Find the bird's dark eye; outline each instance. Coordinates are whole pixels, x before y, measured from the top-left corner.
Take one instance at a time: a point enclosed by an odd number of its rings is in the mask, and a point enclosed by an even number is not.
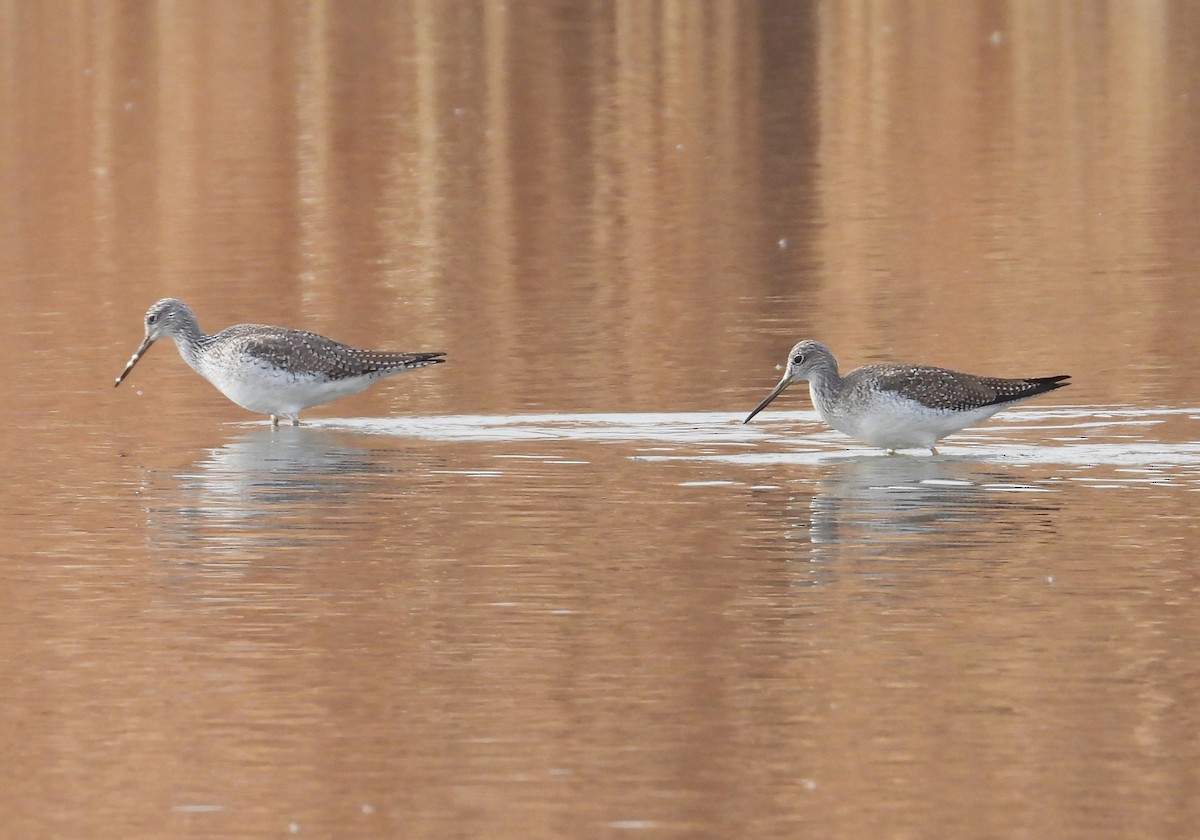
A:
[[[152,313],[146,317],[147,323],[152,325],[156,323],[158,319],[158,313]]]
[[[799,365],[803,363],[804,359],[804,354],[796,354],[792,359],[792,363],[795,365]]]

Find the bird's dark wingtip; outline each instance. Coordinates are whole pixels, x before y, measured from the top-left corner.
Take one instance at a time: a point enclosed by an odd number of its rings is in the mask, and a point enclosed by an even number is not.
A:
[[[1056,375],[1056,376],[1032,378],[1026,381],[1032,386],[1027,395],[1034,396],[1050,392],[1072,384],[1069,380],[1071,375]]]

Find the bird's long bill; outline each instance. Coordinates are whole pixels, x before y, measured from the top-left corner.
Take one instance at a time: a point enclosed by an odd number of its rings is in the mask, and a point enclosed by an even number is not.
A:
[[[127,376],[134,366],[155,340],[147,336],[143,341],[126,366],[119,376],[115,380],[114,387],[119,386],[126,376]]]
[[[743,422],[743,424],[747,423],[766,407],[781,393],[791,384],[786,374],[772,391],[750,414]]]

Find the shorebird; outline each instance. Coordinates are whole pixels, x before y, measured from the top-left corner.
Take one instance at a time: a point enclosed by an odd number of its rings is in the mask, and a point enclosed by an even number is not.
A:
[[[1068,375],[1010,379],[979,376],[937,367],[898,363],[861,366],[843,377],[838,374],[838,362],[827,346],[814,340],[802,340],[791,349],[783,377],[771,393],[742,422],[747,423],[790,385],[807,379],[814,408],[827,425],[859,441],[882,448],[892,455],[897,449],[926,448],[937,455],[936,443],[945,436],[980,422],[1011,405],[1070,384]]]
[[[213,334],[203,334],[192,310],[180,300],[168,298],[155,302],[144,316],[145,338],[114,383],[118,386],[156,339],[166,337],[173,339],[184,361],[234,403],[252,412],[270,414],[273,426],[283,418],[298,426],[300,411],[361,391],[379,379],[446,361],[442,352],[397,353],[360,350],[311,332],[259,324],[237,324]]]

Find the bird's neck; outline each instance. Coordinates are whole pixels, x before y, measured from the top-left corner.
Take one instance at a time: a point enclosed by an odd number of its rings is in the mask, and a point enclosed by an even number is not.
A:
[[[204,345],[211,337],[203,334],[195,320],[190,320],[180,323],[171,335],[181,356],[194,369],[198,369],[197,365]]]
[[[821,408],[835,401],[842,388],[843,380],[835,367],[830,366],[813,371],[809,379],[810,396],[815,406]]]

